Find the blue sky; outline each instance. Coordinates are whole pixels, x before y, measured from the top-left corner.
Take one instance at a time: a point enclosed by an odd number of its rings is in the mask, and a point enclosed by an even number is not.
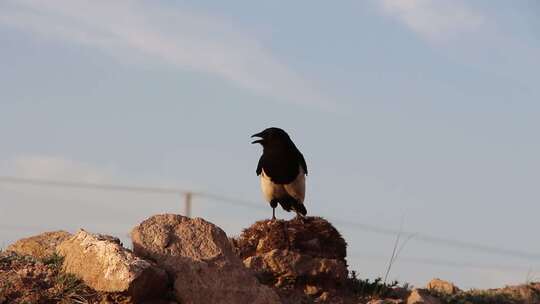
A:
[[[235,197],[264,204],[254,171],[261,149],[250,144],[250,135],[272,125],[286,128],[306,157],[310,171],[306,205],[310,214],[393,229],[408,231],[539,255],[540,245],[532,237],[538,229],[540,164],[539,119],[540,24],[537,18],[540,6],[536,1],[447,1],[425,0],[309,1],[257,3],[246,1],[157,1],[7,0],[0,2],[0,139],[0,175],[74,181],[178,187]],[[29,187],[0,184],[0,240],[4,245],[21,236],[52,228],[106,232],[124,237],[131,227],[152,213],[181,211],[181,197]],[[521,282],[540,276],[539,259],[526,259],[422,242],[411,238],[389,276],[421,286],[434,276],[452,280],[462,287],[489,287]],[[350,266],[366,278],[382,275],[395,238],[338,224],[349,244]],[[256,220],[271,216],[271,211],[224,205],[207,199],[195,198],[194,214],[209,219],[234,235]]]

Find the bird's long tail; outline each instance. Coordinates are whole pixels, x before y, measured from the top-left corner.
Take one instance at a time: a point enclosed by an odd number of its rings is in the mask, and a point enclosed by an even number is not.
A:
[[[307,211],[304,205],[305,204],[300,203],[296,201],[294,202],[296,203],[292,204],[292,209],[301,214],[304,216],[307,214]]]
[[[292,197],[288,197],[280,200],[279,202],[283,209],[289,212],[290,211],[292,210],[305,216],[307,213],[307,211],[304,205]]]

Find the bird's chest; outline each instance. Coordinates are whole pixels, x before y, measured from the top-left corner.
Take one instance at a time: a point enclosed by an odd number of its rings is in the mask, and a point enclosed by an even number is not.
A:
[[[293,181],[287,184],[282,184],[274,182],[272,178],[268,176],[264,169],[262,171],[260,177],[261,189],[265,198],[269,202],[273,200],[288,197],[292,197],[301,203],[304,201],[305,191],[305,177],[303,169],[299,167],[297,175],[293,180]]]
[[[261,189],[266,200],[270,201],[274,199],[285,197],[287,193],[283,184],[279,184],[274,182],[266,173],[264,169],[263,169],[261,174],[260,177]]]

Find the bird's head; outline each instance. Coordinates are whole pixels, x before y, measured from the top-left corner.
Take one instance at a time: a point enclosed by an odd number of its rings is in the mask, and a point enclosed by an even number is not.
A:
[[[252,144],[260,143],[263,147],[274,146],[289,146],[292,142],[288,134],[284,130],[275,127],[271,127],[266,129],[259,133],[253,135],[250,137],[256,137],[261,138],[252,142]]]

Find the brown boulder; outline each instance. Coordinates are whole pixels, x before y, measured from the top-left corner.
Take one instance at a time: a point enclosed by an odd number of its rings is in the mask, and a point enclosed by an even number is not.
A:
[[[166,270],[169,274],[175,278],[174,287],[177,300],[182,303],[212,303],[216,304],[243,303],[253,303],[257,304],[270,303],[280,303],[279,298],[270,288],[259,284],[254,276],[247,270],[236,256],[226,235],[220,228],[200,218],[191,219],[180,215],[168,214],[154,216],[146,220],[132,230],[131,236],[133,241],[133,247],[136,254],[153,260]]]
[[[51,256],[56,253],[56,249],[59,244],[70,237],[71,237],[71,234],[65,231],[54,231],[52,232],[48,232],[42,233],[38,235],[26,238],[21,239],[10,245],[6,249],[6,251],[11,251],[21,255],[28,255],[33,257],[37,259],[43,259]]]
[[[334,226],[323,218],[315,217],[307,217],[301,220],[294,219],[290,221],[279,220],[275,221],[267,220],[257,222],[250,227],[244,230],[241,236],[233,241],[238,255],[243,259],[245,266],[253,270],[263,283],[282,289],[292,288],[313,298],[317,295],[324,295],[326,291],[332,292],[345,285],[348,275],[346,260],[346,243]],[[312,292],[316,289],[316,293]]]
[[[300,278],[304,281],[309,282],[316,282],[326,281],[343,282],[347,277],[347,268],[345,263],[336,259],[332,259],[312,257],[308,255],[304,255],[294,251],[276,249],[264,254],[246,258],[244,261],[245,266],[259,273],[272,273],[276,279],[275,286],[280,287],[286,286],[289,282],[293,282]]]
[[[436,278],[434,278],[427,284],[426,289],[440,293],[447,294],[454,294],[460,291],[460,289],[456,286],[453,283]]]
[[[40,261],[28,256],[6,251],[0,253],[0,303],[5,304],[25,303],[48,304],[57,303],[66,304],[71,303],[130,304],[134,303],[128,295],[97,292],[84,284],[84,283],[61,271],[61,265],[54,260],[48,259],[44,261]]]
[[[306,285],[304,291],[305,294],[309,296],[314,296],[320,293],[320,289],[316,286],[308,285]]]
[[[427,291],[422,289],[413,289],[413,290],[407,299],[407,304],[441,304],[440,300],[430,295],[429,295]]]
[[[285,249],[316,257],[340,260],[345,261],[347,244],[335,227],[331,223],[324,219],[319,217],[307,217],[302,220],[293,219],[289,221],[279,220],[268,220],[258,221],[248,228],[244,230],[242,234],[239,238],[234,240],[238,255],[243,259],[252,256],[268,252],[277,249],[285,250]]]
[[[89,286],[95,290],[107,292],[124,292],[131,296],[135,302],[161,295],[167,288],[167,274],[150,262],[137,257],[130,251],[124,248],[118,239],[110,236],[89,233],[81,229],[73,236],[58,246],[58,253],[64,257],[63,268],[65,272],[74,274],[79,277]]]

